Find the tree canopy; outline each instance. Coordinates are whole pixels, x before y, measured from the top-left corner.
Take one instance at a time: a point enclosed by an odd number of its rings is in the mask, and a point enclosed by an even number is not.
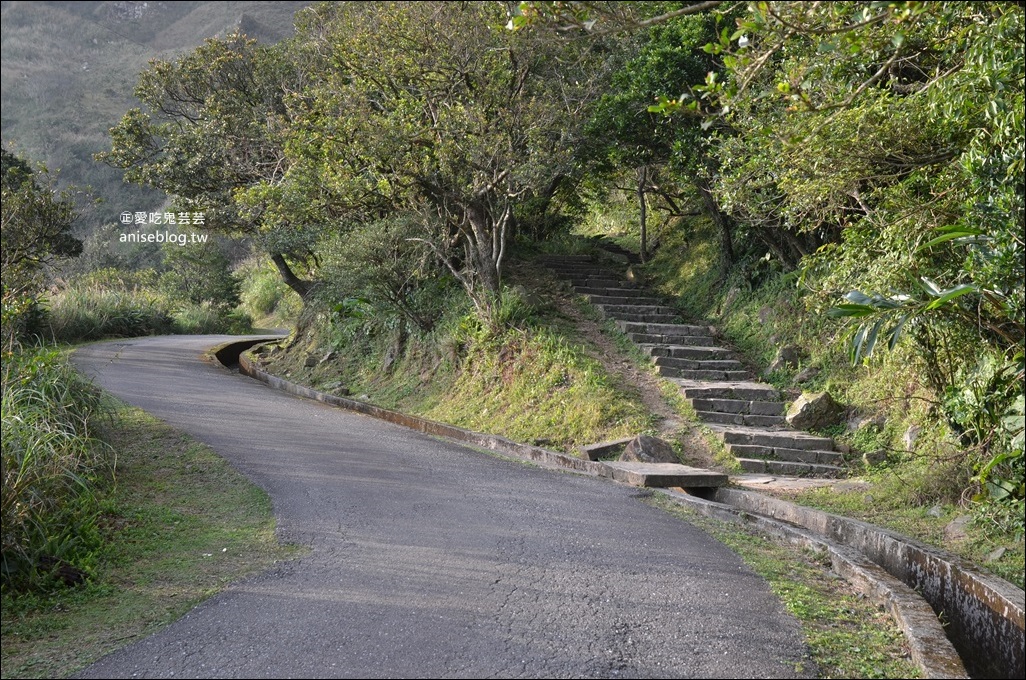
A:
[[[1,147],[2,173],[0,180],[2,220],[0,224],[3,244],[2,253],[3,298],[25,294],[36,295],[41,287],[46,266],[58,258],[75,256],[82,251],[82,242],[70,233],[74,214],[73,200],[65,193],[58,193],[52,186],[45,171],[34,172],[26,161]]]

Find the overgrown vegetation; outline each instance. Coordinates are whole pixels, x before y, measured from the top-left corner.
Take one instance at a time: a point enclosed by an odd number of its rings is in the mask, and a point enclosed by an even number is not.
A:
[[[431,301],[434,320],[428,332],[394,317],[395,308],[381,309],[363,298],[347,298],[329,308],[325,303],[308,306],[306,321],[286,349],[263,355],[270,371],[328,391],[342,391],[390,407],[475,430],[492,432],[518,440],[571,451],[574,447],[651,430],[651,414],[642,406],[635,387],[611,377],[556,311],[553,300],[559,289],[540,290],[535,279],[546,276],[540,269],[515,267],[510,282],[523,281],[505,289],[495,308],[500,329],[482,321],[454,283],[436,282],[437,297]]]
[[[58,351],[42,348],[31,348],[18,352],[4,351],[2,374],[2,552],[0,556],[0,582],[5,593],[11,590],[46,589],[63,583],[81,583],[95,568],[103,546],[99,528],[104,488],[112,481],[115,467],[113,451],[94,436],[95,420],[100,416],[98,392],[75,372]]]
[[[631,241],[646,260],[655,245],[650,275],[691,313],[718,321],[754,365],[765,365],[783,339],[805,348],[805,363],[767,377],[781,388],[832,389],[863,419],[881,419],[870,467],[928,454],[960,458],[950,493],[1014,518],[1023,507],[1023,153],[1023,9],[1010,3],[758,3],[526,3],[509,10],[489,3],[318,5],[298,15],[296,37],[271,47],[231,34],[176,60],[156,62],[141,75],[137,95],[144,107],[125,114],[103,159],[126,172],[128,180],[166,190],[178,208],[211,211],[211,227],[226,234],[249,234],[305,306],[304,323],[336,328],[340,319],[374,319],[362,332],[392,343],[397,357],[414,335],[459,350],[449,357],[452,366],[469,358],[448,303],[460,290],[491,337],[507,338],[505,270],[514,254],[560,242],[585,215],[632,217]],[[921,433],[915,447],[898,442],[912,426]],[[900,360],[882,360],[872,351],[886,344]],[[857,431],[848,437],[853,446],[869,438]],[[853,337],[845,368],[844,335]],[[485,353],[508,351],[503,339]]]

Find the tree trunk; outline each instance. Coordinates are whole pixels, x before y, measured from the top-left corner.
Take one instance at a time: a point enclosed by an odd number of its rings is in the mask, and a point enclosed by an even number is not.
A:
[[[734,262],[735,258],[733,249],[730,217],[721,211],[713,193],[709,182],[707,178],[696,176],[693,181],[701,196],[707,212],[720,233],[720,245],[722,273],[725,277]]]
[[[639,204],[640,238],[640,258],[642,263],[647,262],[647,215],[646,188],[648,177],[648,167],[643,165],[637,169],[638,177],[638,181],[637,192]]]
[[[299,278],[292,270],[281,253],[271,253],[271,259],[278,270],[284,282],[302,298],[305,302],[313,287],[313,283]]]

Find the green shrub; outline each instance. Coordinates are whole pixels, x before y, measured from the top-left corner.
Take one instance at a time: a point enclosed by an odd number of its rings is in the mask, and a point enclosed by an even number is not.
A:
[[[2,554],[0,578],[4,591],[42,588],[54,585],[58,576],[66,582],[85,579],[101,546],[97,524],[102,502],[96,491],[110,476],[114,467],[107,448],[92,438],[89,425],[100,409],[98,391],[80,377],[61,355],[52,349],[38,348],[5,353],[2,371],[2,502]]]
[[[274,324],[294,321],[298,316],[302,308],[302,299],[283,282],[279,273],[270,264],[262,264],[255,261],[249,261],[240,268],[238,273],[242,280],[240,296],[242,310],[255,320],[262,321],[269,318]]]

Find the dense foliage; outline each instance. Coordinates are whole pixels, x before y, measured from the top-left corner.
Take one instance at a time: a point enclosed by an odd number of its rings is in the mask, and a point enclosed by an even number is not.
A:
[[[628,183],[636,197],[642,257],[648,255],[647,209],[655,208],[663,225],[685,232],[695,215],[707,216],[717,232],[713,290],[760,286],[779,273],[803,284],[792,302],[817,327],[849,328],[852,360],[863,367],[881,345],[908,350],[929,389],[934,412],[963,450],[966,487],[985,501],[1023,503],[1024,171],[1023,8],[1015,3],[717,2],[689,3],[389,3],[323,3],[297,14],[297,36],[270,48],[233,34],[174,61],[153,62],[136,91],[145,108],[130,111],[113,131],[107,162],[127,170],[126,178],[168,191],[175,203],[211,213],[209,228],[254,237],[286,283],[304,299],[311,319],[352,321],[397,335],[435,332],[449,297],[461,293],[483,325],[499,331],[507,292],[502,275],[514,249],[535,247],[564,233],[588,202]],[[687,234],[658,244],[664,261],[671,243],[688,243]]]

